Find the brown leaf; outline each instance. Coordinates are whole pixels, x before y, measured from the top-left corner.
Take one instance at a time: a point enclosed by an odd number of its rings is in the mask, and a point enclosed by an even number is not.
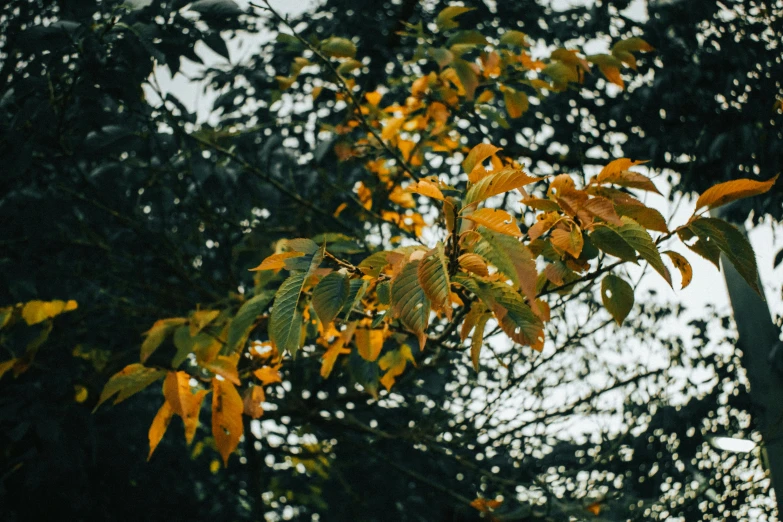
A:
[[[766,181],[762,182],[749,179],[742,179],[734,180],[718,184],[708,189],[698,198],[695,211],[697,211],[703,207],[710,209],[715,208],[736,200],[765,193],[773,187],[779,175],[776,176]]]
[[[262,405],[265,400],[265,393],[262,386],[251,386],[244,392],[243,409],[243,413],[254,419],[260,418],[264,412]]]

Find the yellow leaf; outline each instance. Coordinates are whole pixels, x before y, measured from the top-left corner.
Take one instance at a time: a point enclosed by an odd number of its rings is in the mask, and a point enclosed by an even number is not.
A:
[[[766,181],[762,182],[749,179],[739,179],[721,183],[710,188],[703,193],[698,199],[696,205],[696,212],[703,207],[711,209],[724,205],[732,201],[765,193],[770,190],[777,180],[779,175],[776,176]]]
[[[282,382],[282,378],[279,369],[281,365],[278,365],[272,366],[265,366],[254,371],[254,376],[260,380],[264,386],[275,383]]]
[[[76,302],[72,300],[66,301],[56,300],[48,302],[38,300],[34,300],[25,304],[22,311],[22,316],[28,325],[34,325],[56,316],[64,312],[75,310],[78,306]]]
[[[487,264],[481,256],[473,253],[467,253],[459,256],[459,264],[462,269],[480,276],[484,277],[489,276]]]
[[[179,372],[168,372],[163,387],[163,392],[167,402],[170,406],[173,413],[180,416],[183,419],[186,442],[190,445],[195,435],[199,421],[199,415],[202,403],[207,391],[203,389],[191,394],[190,377],[186,372]]]
[[[457,27],[460,25],[453,19],[459,16],[474,9],[460,6],[448,6],[439,13],[436,18],[436,23],[439,29],[443,30],[448,29],[452,29]]]
[[[142,363],[146,361],[172,331],[177,327],[186,323],[188,321],[184,318],[171,318],[169,319],[162,319],[155,322],[150,330],[144,333],[146,337],[141,347],[140,359]]]
[[[190,318],[189,331],[191,337],[196,336],[199,332],[216,318],[219,316],[220,312],[216,310],[200,310],[192,313]]]
[[[216,445],[225,465],[227,465],[228,459],[231,454],[236,448],[243,433],[242,413],[244,409],[243,401],[233,384],[228,381],[215,378],[212,382],[213,391],[212,410],[212,430]]]
[[[495,154],[502,149],[501,149],[490,144],[480,143],[470,150],[466,158],[462,163],[463,170],[469,175],[477,165],[481,165],[485,160]]]
[[[104,387],[95,410],[104,402],[116,394],[118,394],[113,404],[117,404],[145,388],[152,383],[163,377],[166,373],[165,370],[161,370],[146,367],[139,363],[135,363],[125,367],[125,368],[111,377]]]
[[[464,216],[465,218],[475,222],[491,230],[504,234],[516,237],[521,237],[522,235],[518,225],[516,223],[514,217],[504,210],[498,209],[483,208]]]
[[[254,419],[260,418],[264,412],[262,405],[265,400],[265,393],[262,386],[252,386],[244,392],[243,409],[244,414]]]
[[[163,404],[156,415],[150,427],[148,435],[150,448],[148,459],[149,460],[162,439],[169,425],[174,413],[171,408],[171,407],[167,401],[163,403]]]
[[[654,49],[649,43],[642,39],[637,37],[633,37],[621,41],[615,44],[612,48],[612,52],[648,52],[654,50]]]
[[[210,361],[200,361],[199,365],[217,375],[219,375],[237,385],[240,385],[240,380],[237,368],[237,357],[222,356],[218,356],[214,359]]]
[[[265,259],[256,267],[249,271],[272,270],[279,270],[285,267],[285,260],[291,258],[300,257],[306,254],[302,252],[290,251],[270,255]]]
[[[385,354],[378,362],[379,369],[386,372],[380,379],[381,384],[389,391],[396,381],[396,378],[404,372],[408,361],[415,365],[415,360],[408,344],[402,344],[398,350],[393,350]]]
[[[465,204],[467,206],[483,201],[490,197],[523,187],[528,184],[538,181],[540,179],[527,175],[522,169],[506,169],[485,177],[470,187],[466,195]]]
[[[344,342],[342,338],[338,338],[335,342],[331,344],[327,350],[322,356],[322,364],[320,372],[321,376],[325,379],[328,378],[332,371],[337,359],[340,355],[346,355],[350,353],[350,349],[345,347],[344,346]]]
[[[384,95],[377,91],[372,91],[374,92],[369,92],[365,94],[365,98],[371,105],[376,106],[379,104],[383,96]]]
[[[471,343],[471,359],[475,371],[478,372],[480,368],[480,354],[483,346],[484,332],[487,321],[491,318],[491,314],[485,313],[478,318]]]
[[[426,180],[421,180],[408,186],[405,191],[420,194],[434,199],[443,201],[445,199],[443,194],[436,184]]]
[[[18,360],[17,358],[14,358],[0,363],[0,378],[2,378],[4,374],[14,367],[14,366]]]
[[[74,385],[74,398],[75,402],[79,403],[83,403],[87,400],[89,393],[86,387],[82,385]]]
[[[668,255],[675,267],[680,271],[682,279],[682,289],[686,288],[692,280],[693,275],[693,271],[692,267],[686,258],[680,254],[674,251],[665,251],[664,253]]]
[[[355,332],[354,336],[359,355],[366,360],[371,362],[377,360],[383,347],[384,337],[384,331],[380,329],[370,329],[358,328]]]

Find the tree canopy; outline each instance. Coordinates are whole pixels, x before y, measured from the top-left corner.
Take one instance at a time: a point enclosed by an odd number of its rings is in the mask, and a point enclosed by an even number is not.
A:
[[[625,17],[626,1],[560,10],[544,5],[390,2],[371,10],[358,1],[330,1],[294,20],[265,4],[241,8],[230,0],[192,2],[12,2],[2,8],[1,151],[6,167],[0,203],[0,302],[2,466],[2,494],[12,518],[52,514],[52,497],[75,518],[170,518],[419,520],[646,519],[761,516],[775,511],[758,450],[741,457],[715,449],[713,436],[755,437],[731,321],[709,313],[683,330],[659,328],[682,311],[634,291],[645,271],[683,288],[695,276],[687,259],[697,254],[717,264],[722,253],[757,292],[757,267],[749,243],[735,227],[707,212],[740,199],[735,214],[780,217],[780,81],[772,72],[779,63],[780,4],[655,2],[644,25]],[[226,60],[204,67],[202,81],[218,94],[204,121],[156,82],[158,67],[176,74],[203,44]],[[668,188],[698,195],[689,222],[673,227],[653,203]],[[232,41],[259,33],[274,36],[240,59],[228,49]]]

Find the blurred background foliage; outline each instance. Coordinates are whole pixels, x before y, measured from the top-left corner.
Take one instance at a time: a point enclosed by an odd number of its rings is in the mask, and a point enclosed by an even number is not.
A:
[[[323,83],[321,72],[302,72],[291,89],[281,94],[276,76],[287,75],[296,50],[289,41],[265,38],[239,61],[225,42],[279,29],[264,12],[241,8],[227,0],[139,2],[10,0],[0,10],[0,159],[0,305],[39,299],[75,299],[80,309],[55,319],[54,330],[29,372],[0,379],[0,500],[7,521],[53,516],[71,520],[113,519],[473,520],[490,514],[500,520],[652,520],[769,519],[777,513],[759,449],[737,454],[713,448],[708,441],[716,434],[759,441],[749,414],[747,387],[731,321],[709,309],[684,328],[679,306],[642,298],[624,327],[615,327],[589,290],[566,296],[573,306],[554,319],[548,337],[558,349],[543,356],[493,343],[496,353],[475,375],[461,354],[434,351],[377,401],[353,385],[368,380],[356,363],[350,375],[323,380],[312,357],[285,366],[285,382],[269,390],[270,408],[259,422],[248,422],[241,458],[215,473],[216,452],[205,431],[191,448],[169,435],[147,464],[147,428],[162,399],[154,388],[117,407],[90,412],[107,377],[137,358],[141,335],[156,319],[184,314],[198,303],[225,303],[254,282],[246,270],[268,255],[277,239],[333,232],[361,236],[373,225],[372,216],[350,211],[331,216],[367,175],[363,160],[337,160],[338,134],[318,131],[339,125],[346,117],[334,91],[324,89],[313,103],[312,88]],[[584,175],[585,168],[621,156],[644,158],[680,192],[701,191],[718,181],[743,177],[770,178],[783,163],[782,118],[772,107],[783,91],[780,78],[783,5],[778,1],[648,1],[645,23],[625,16],[628,0],[554,9],[545,2],[462,2],[476,8],[461,22],[493,37],[500,28],[524,31],[532,41],[565,46],[643,35],[657,50],[639,61],[638,76],[621,91],[606,89],[600,75],[589,75],[583,88],[547,98],[509,126],[496,114],[466,114],[468,141],[489,140],[527,163],[532,174],[563,172]],[[404,86],[393,82],[427,72],[434,64],[405,62],[418,43],[399,34],[408,25],[431,21],[447,2],[385,1],[372,6],[353,0],[326,0],[291,22],[305,38],[352,37],[365,61],[355,80],[363,92],[388,85],[388,101],[405,100]],[[204,66],[201,81],[218,95],[202,118],[156,84],[156,66],[179,72],[184,60],[200,63],[197,42],[231,61]],[[733,208],[737,218],[781,220],[781,192],[779,188]],[[0,341],[6,352],[19,351],[18,340],[3,330]]]

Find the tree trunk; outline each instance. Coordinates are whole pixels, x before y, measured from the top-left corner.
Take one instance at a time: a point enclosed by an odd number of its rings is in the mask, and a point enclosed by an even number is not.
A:
[[[725,256],[722,256],[723,269],[739,337],[738,346],[742,351],[742,363],[748,376],[752,406],[751,414],[762,436],[763,446],[773,486],[776,492],[778,511],[782,514],[783,484],[783,377],[776,363],[783,348],[779,340],[779,330],[773,322],[767,303],[744,280]],[[743,226],[739,225],[740,230],[744,230]]]

